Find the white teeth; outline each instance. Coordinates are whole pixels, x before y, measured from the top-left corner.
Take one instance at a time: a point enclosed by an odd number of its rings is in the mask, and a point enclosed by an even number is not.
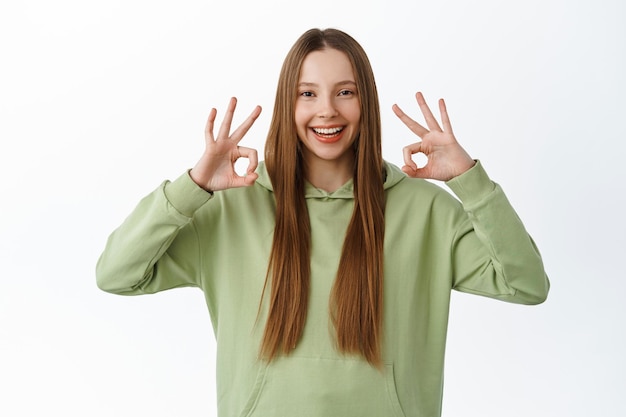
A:
[[[314,132],[318,134],[328,135],[332,135],[337,133],[343,130],[343,127],[337,127],[335,128],[313,128]]]

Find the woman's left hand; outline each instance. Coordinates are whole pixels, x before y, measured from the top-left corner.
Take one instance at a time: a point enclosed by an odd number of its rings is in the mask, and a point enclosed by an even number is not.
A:
[[[405,165],[401,168],[409,177],[431,179],[443,181],[447,181],[463,173],[473,167],[475,162],[459,144],[455,138],[443,99],[439,99],[439,107],[443,129],[439,125],[426,103],[422,93],[418,92],[416,98],[427,125],[428,129],[419,124],[404,113],[397,105],[393,105],[393,110],[396,115],[412,132],[422,139],[422,141],[406,146],[403,151]],[[428,161],[423,167],[419,168],[413,160],[411,155],[422,152],[427,157]]]

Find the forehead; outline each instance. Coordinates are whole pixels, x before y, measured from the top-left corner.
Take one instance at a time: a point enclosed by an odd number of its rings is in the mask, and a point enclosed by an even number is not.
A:
[[[326,49],[310,52],[305,58],[302,63],[300,75],[300,82],[313,83],[330,83],[338,81],[355,80],[352,64],[345,53],[336,49],[326,48]]]

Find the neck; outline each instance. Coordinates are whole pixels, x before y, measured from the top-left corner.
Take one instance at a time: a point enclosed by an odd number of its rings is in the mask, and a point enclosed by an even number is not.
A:
[[[317,158],[304,158],[304,174],[306,179],[315,187],[330,193],[335,191],[345,184],[349,180],[354,176],[354,155],[348,153],[338,160],[325,160]]]

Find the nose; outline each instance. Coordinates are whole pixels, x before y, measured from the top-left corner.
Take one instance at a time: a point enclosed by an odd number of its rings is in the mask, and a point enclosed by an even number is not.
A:
[[[319,100],[319,107],[317,112],[318,118],[331,118],[337,116],[338,112],[332,97],[327,97]]]

